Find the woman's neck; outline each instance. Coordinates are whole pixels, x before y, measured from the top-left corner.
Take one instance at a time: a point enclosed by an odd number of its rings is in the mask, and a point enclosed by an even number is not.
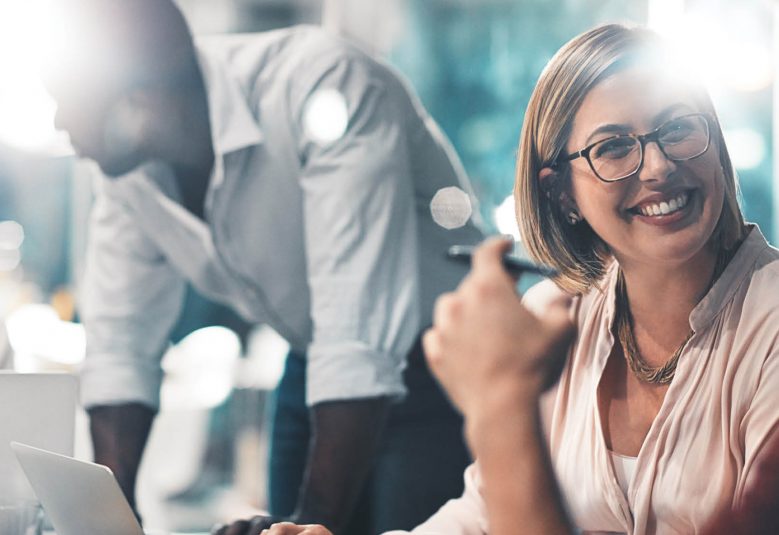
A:
[[[711,286],[713,276],[717,266],[717,253],[706,247],[694,257],[680,264],[658,264],[636,262],[626,258],[619,262],[624,275],[628,301],[635,328],[642,330],[653,336],[664,337],[664,333],[673,340],[689,332],[689,315]]]

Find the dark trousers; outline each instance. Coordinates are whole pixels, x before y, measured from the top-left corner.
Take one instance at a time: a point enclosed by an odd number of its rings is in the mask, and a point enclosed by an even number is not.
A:
[[[471,461],[463,439],[461,418],[452,407],[428,370],[418,341],[409,355],[404,378],[409,393],[402,402],[392,407],[375,465],[363,489],[345,535],[372,535],[395,529],[409,530],[424,521],[449,499],[460,496],[463,490],[463,471]],[[269,480],[269,506],[271,514],[283,516],[291,514],[295,508],[307,458],[310,436],[309,413],[305,404],[306,360],[299,354],[289,354],[284,373],[274,395],[271,436]]]

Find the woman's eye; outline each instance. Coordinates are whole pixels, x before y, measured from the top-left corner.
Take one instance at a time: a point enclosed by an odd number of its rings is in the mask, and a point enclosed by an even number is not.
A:
[[[629,154],[633,149],[636,143],[634,139],[630,137],[628,137],[606,140],[593,148],[593,156],[596,158],[616,159],[621,158]]]
[[[682,141],[691,135],[695,130],[694,125],[688,120],[679,120],[667,125],[667,126],[660,135],[660,139],[665,142],[670,143]]]

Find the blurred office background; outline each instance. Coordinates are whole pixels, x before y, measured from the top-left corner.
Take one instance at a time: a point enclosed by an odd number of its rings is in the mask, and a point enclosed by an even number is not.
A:
[[[539,72],[558,47],[574,35],[602,22],[632,22],[650,25],[673,41],[689,56],[712,93],[740,179],[744,212],[774,244],[779,238],[779,187],[775,187],[775,129],[779,119],[779,93],[775,76],[779,61],[779,0],[745,0],[435,0],[179,0],[196,34],[259,31],[301,23],[321,24],[356,41],[403,71],[455,146],[473,182],[483,222],[491,232],[516,233],[511,195],[516,147],[526,103]],[[57,22],[68,0],[3,0],[0,4],[0,319],[5,319],[18,370],[76,369],[83,354],[83,335],[78,326],[77,294],[91,193],[92,166],[75,160],[65,138],[53,129],[54,106],[37,78],[37,62],[46,43],[57,37]],[[266,393],[277,377],[286,346],[273,332],[245,324],[231,312],[190,292],[186,309],[171,341],[178,344],[165,359],[169,374],[163,408],[173,417],[159,421],[150,458],[158,478],[147,476],[145,515],[180,530],[207,526],[211,519],[264,506],[263,407]],[[166,454],[178,455],[178,465],[165,465]]]

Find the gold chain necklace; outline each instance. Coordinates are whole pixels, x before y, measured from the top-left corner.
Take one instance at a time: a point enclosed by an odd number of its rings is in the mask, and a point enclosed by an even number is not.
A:
[[[678,361],[682,351],[695,332],[691,330],[664,365],[655,368],[646,363],[638,349],[633,329],[633,321],[629,306],[623,273],[621,269],[618,271],[615,291],[616,295],[615,330],[629,368],[639,380],[645,383],[662,385],[670,383],[674,377]],[[720,250],[716,262],[714,272],[704,295],[710,290],[714,283],[727,265],[731,255],[726,251]]]

